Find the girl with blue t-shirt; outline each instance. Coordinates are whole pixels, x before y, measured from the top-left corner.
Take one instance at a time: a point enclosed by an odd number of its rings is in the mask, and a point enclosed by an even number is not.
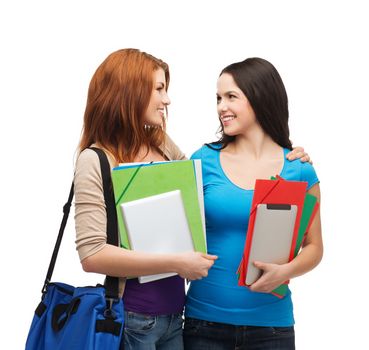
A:
[[[289,138],[288,115],[288,101],[284,85],[275,67],[266,60],[258,58],[249,58],[242,62],[231,64],[221,72],[217,85],[217,106],[220,123],[221,136],[220,141],[205,145],[193,154],[192,158],[202,160],[208,253],[219,256],[205,278],[192,282],[188,292],[185,313],[186,318],[184,330],[185,349],[223,349],[295,349],[293,308],[290,291],[281,299],[269,293],[285,281],[303,274],[317,266],[322,258],[323,248],[319,210],[315,217],[299,255],[289,263],[280,265],[257,261],[253,263],[264,272],[262,276],[248,288],[239,286],[236,272],[242,257],[247,229],[255,179],[269,179],[277,174],[288,180],[304,181],[308,182],[308,192],[320,199],[319,181],[312,165],[298,160],[288,161],[285,156],[292,148]]]

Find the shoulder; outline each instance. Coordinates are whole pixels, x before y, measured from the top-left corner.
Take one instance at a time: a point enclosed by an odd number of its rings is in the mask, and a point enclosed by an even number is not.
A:
[[[95,167],[93,166],[99,165],[99,159],[97,153],[91,149],[88,149],[88,148],[79,153],[79,154],[77,158],[76,165],[76,170],[78,169],[80,170],[85,167],[90,168]]]
[[[93,149],[87,148],[86,149],[79,153],[76,163],[76,169],[85,168],[92,170],[90,169],[100,169],[100,162],[98,154]],[[99,148],[104,152],[108,160],[111,169],[118,165],[113,156],[108,151],[98,147]],[[91,145],[95,148],[97,146]]]
[[[101,183],[101,175],[100,164],[98,156],[96,152],[90,149],[84,149],[78,156],[77,161],[76,159],[75,174],[74,179],[75,185],[84,184],[93,182],[97,183]]]
[[[306,162],[304,163],[300,161],[301,176],[301,180],[304,181],[308,182],[308,189],[309,189],[314,185],[317,183],[319,183],[319,180],[316,172],[315,169],[310,163]]]
[[[86,169],[90,171],[94,169],[99,169],[99,159],[97,153],[91,149],[86,149],[79,153],[79,154],[77,158],[76,165],[76,171],[81,171],[86,170]]]
[[[220,146],[219,144],[215,143],[211,143],[209,144],[205,144],[200,148],[193,153],[191,157],[191,159],[202,159],[204,160],[210,158],[215,157],[218,152],[219,152]]]
[[[186,159],[186,156],[185,155],[180,149],[169,136],[170,135],[166,134],[165,139],[164,146],[163,150],[166,156],[171,160],[181,160]]]
[[[190,158],[193,159],[202,159],[202,153],[204,146],[198,149],[194,152],[193,153]]]
[[[91,149],[87,148],[80,152],[77,159],[77,163],[75,164],[83,164],[83,165],[91,163],[98,163],[98,156],[96,152]]]
[[[300,181],[304,181],[308,183],[308,185],[307,189],[309,189],[314,185],[319,182],[319,180],[315,169],[310,163],[306,162],[302,162],[298,159],[292,161],[286,160],[284,161],[287,162],[286,172],[291,179],[294,179]]]

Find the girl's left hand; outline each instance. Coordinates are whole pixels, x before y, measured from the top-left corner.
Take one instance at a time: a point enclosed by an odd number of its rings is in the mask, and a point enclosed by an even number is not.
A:
[[[250,290],[257,292],[269,293],[289,279],[287,272],[288,267],[286,263],[281,265],[261,262],[255,260],[254,264],[258,269],[264,270],[262,276],[255,282],[250,286]]]
[[[291,160],[299,159],[303,162],[308,162],[311,164],[313,164],[312,160],[311,160],[309,155],[305,152],[303,147],[297,146],[298,147],[293,147],[293,150],[289,152],[286,156],[287,159],[293,161]]]

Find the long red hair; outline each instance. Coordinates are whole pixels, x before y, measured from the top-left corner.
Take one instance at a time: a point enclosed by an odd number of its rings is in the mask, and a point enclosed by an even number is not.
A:
[[[165,71],[166,89],[168,88],[170,77],[168,64],[147,53],[134,49],[122,49],[110,54],[97,69],[92,78],[89,87],[82,134],[79,146],[80,152],[95,143],[110,152],[117,162],[132,162],[143,145],[148,150],[152,147],[160,149],[165,139],[165,120],[162,127],[150,128],[145,127],[143,118],[148,106],[154,86],[154,72],[161,67]]]

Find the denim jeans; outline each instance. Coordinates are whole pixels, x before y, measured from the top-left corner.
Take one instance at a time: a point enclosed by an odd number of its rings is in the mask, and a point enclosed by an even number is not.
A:
[[[125,311],[124,350],[183,350],[183,344],[182,329],[183,319],[182,314],[165,315],[153,316],[140,314],[128,311]]]
[[[184,329],[184,346],[186,350],[277,350],[295,350],[294,327],[267,327],[245,326],[237,326],[226,324],[206,321],[189,318],[186,317]]]

